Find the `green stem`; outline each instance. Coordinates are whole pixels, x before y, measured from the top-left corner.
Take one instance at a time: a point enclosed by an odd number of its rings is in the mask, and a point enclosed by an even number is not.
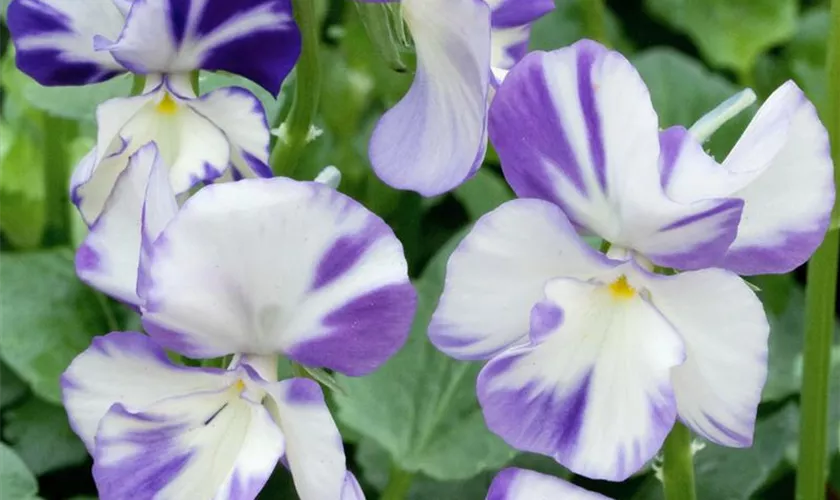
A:
[[[45,169],[44,167],[47,223],[43,242],[46,246],[70,244],[71,239],[72,223],[70,219],[72,206],[69,195],[69,184],[70,170],[68,145],[75,135],[76,131],[76,124],[67,120],[44,114],[44,137]]]
[[[391,469],[388,483],[380,498],[383,500],[403,500],[407,497],[413,478],[413,474],[403,470],[394,465]]]
[[[317,111],[320,94],[321,80],[321,71],[319,57],[319,27],[315,9],[315,3],[311,0],[293,0],[293,10],[302,34],[302,52],[295,71],[295,85],[292,105],[283,127],[285,132],[278,140],[271,156],[272,169],[276,175],[290,176],[294,173],[306,144]]]
[[[606,9],[604,0],[580,0],[583,13],[584,32],[586,36],[605,45],[609,45],[606,24]]]
[[[801,400],[800,436],[797,473],[796,496],[797,500],[816,500],[825,498],[827,459],[829,385],[831,347],[835,321],[835,307],[840,235],[833,227],[809,262],[806,287],[805,338]],[[833,0],[831,10],[832,25],[828,43],[827,77],[829,89],[840,89],[840,0]],[[830,134],[835,170],[835,183],[840,179],[840,120],[840,92],[829,92],[827,107],[823,111],[823,119]],[[833,220],[837,219],[838,207],[836,203]]]
[[[693,460],[692,462],[692,436],[690,430],[681,423],[677,422],[666,439],[663,449],[664,458],[662,471],[664,492],[665,500],[696,500]]]

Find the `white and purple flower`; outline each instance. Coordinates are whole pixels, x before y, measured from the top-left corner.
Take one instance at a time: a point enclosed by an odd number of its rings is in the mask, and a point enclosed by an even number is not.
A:
[[[793,83],[784,84],[763,106],[725,162],[719,166],[685,130],[677,127],[660,132],[647,88],[626,58],[591,41],[582,41],[562,50],[528,55],[508,75],[493,101],[489,121],[489,135],[499,154],[506,179],[520,197],[481,218],[450,258],[444,291],[428,332],[434,345],[457,359],[490,359],[478,379],[478,395],[488,426],[515,448],[550,455],[574,472],[595,478],[623,481],[656,453],[678,417],[705,439],[727,446],[750,446],[766,370],[768,324],[760,301],[736,273],[787,272],[810,257],[827,229],[835,192],[827,136],[812,106]],[[591,249],[578,237],[578,230],[597,234],[612,245],[606,256]],[[655,266],[688,271],[674,275],[655,274]]]
[[[374,132],[370,145],[370,157],[374,170],[383,181],[395,188],[413,190],[425,196],[434,196],[457,187],[481,166],[486,149],[487,108],[492,89],[504,75],[525,53],[531,23],[554,8],[552,0],[401,0],[402,15],[412,35],[417,55],[417,71],[413,85],[405,97],[382,117]],[[383,4],[390,0],[357,0]]]
[[[90,347],[75,359],[62,377],[63,399],[73,428],[94,458],[94,476],[101,499],[159,498],[164,499],[201,498],[254,499],[281,460],[292,473],[299,497],[304,500],[358,500],[356,479],[346,469],[342,440],[317,383],[304,377],[277,381],[276,358],[235,358],[229,369],[190,367],[174,364],[163,349],[147,336],[137,332],[115,332],[95,339]]]
[[[556,477],[528,470],[517,468],[508,468],[499,472],[494,479],[485,500],[609,500],[602,495],[588,491]]]
[[[290,0],[120,0],[13,0],[8,7],[8,24],[15,46],[18,67],[43,85],[82,85],[103,81],[125,72],[147,75],[160,74],[187,74],[196,70],[220,70],[241,75],[257,83],[273,94],[277,94],[283,81],[294,65],[300,53],[300,34],[293,18]]]

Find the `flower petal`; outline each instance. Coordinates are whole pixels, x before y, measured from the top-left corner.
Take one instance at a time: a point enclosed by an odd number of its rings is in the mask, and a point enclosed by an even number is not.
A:
[[[229,87],[210,92],[189,103],[191,108],[211,122],[225,134],[231,146],[231,163],[235,171],[234,178],[251,177],[272,177],[272,172],[268,166],[270,137],[269,126],[263,106],[257,97],[242,87]]]
[[[124,25],[124,17],[112,0],[87,0],[83,1],[55,0],[14,0],[8,5],[7,22],[15,45],[17,67],[43,85],[83,85],[107,80],[125,70],[109,53],[96,51],[94,47],[94,37],[98,35],[107,36],[117,36]]]
[[[165,166],[161,161],[154,142],[139,149],[130,159],[128,167],[119,176],[102,213],[93,225],[76,255],[76,271],[82,281],[103,292],[131,305],[139,306],[141,301],[136,292],[141,243],[141,219],[148,186],[158,190],[164,189],[162,199],[168,194],[170,203],[174,203],[174,195],[168,185]],[[151,175],[164,178],[164,183],[150,181]],[[167,207],[172,217],[172,209]]]
[[[660,313],[637,293],[627,294],[627,288],[614,292],[612,286],[598,285],[570,279],[556,279],[547,284],[545,306],[563,309],[563,320],[551,330],[537,332],[540,344],[515,347],[492,359],[479,374],[477,392],[488,427],[515,448],[549,455],[574,472],[591,478],[622,481],[643,466],[659,449],[675,421],[676,407],[670,381],[670,370],[684,360],[683,345],[678,335]],[[621,425],[616,425],[616,415],[621,415]]]
[[[595,233],[614,244],[641,252],[659,265],[687,269],[707,266],[718,261],[735,237],[742,202],[733,199],[705,200],[690,204],[677,203],[666,196],[660,183],[658,121],[643,81],[631,64],[621,55],[588,40],[583,40],[567,48],[548,53],[531,53],[511,71],[495,97],[490,112],[490,137],[500,157],[505,177],[519,196],[540,198],[558,204],[577,226]]]
[[[516,468],[506,468],[496,475],[485,500],[608,500],[607,497],[583,489],[557,477],[528,470]]]
[[[470,232],[452,254],[448,264],[444,290],[429,328],[429,338],[438,349],[457,359],[485,359],[528,337],[530,309],[543,297],[545,284],[553,278],[564,276],[586,279],[611,268],[609,261],[582,242],[560,209],[556,206],[541,200],[519,199],[507,203],[479,219]]]
[[[189,368],[175,365],[168,359],[164,350],[159,347],[147,336],[133,332],[115,332],[93,340],[92,345],[75,359],[64,373],[61,380],[63,400],[72,428],[93,454],[94,440],[100,421],[114,404],[119,403],[128,411],[137,411],[154,403],[169,398],[204,391],[219,391],[234,382],[226,372],[219,370]]]
[[[555,9],[554,0],[484,0],[491,7],[491,39],[492,47],[491,64],[494,70],[508,70],[525,56],[530,35],[530,24]]]
[[[300,34],[293,18],[290,0],[194,0],[187,3],[175,0],[135,0],[127,19],[125,27],[116,42],[102,47],[111,52],[117,60],[136,73],[187,73],[199,69],[228,71],[248,78],[262,86],[272,94],[278,94],[283,81],[294,65],[300,53]]]
[[[284,437],[264,406],[238,397],[235,387],[221,392],[196,394],[164,400],[140,412],[131,412],[121,405],[115,404],[103,419],[97,433],[93,472],[100,496],[104,498],[173,498],[253,499],[262,488],[282,455],[284,447]]]
[[[349,471],[346,472],[344,485],[341,496],[341,500],[365,500],[365,495],[356,477]]]
[[[293,378],[265,386],[274,405],[269,404],[269,408],[286,438],[286,459],[291,470],[298,495],[301,500],[312,500],[344,498],[346,478],[345,458],[341,436],[326,404],[323,393],[318,383],[306,378]],[[351,484],[350,491],[354,490]]]
[[[767,374],[767,359],[769,326],[761,302],[741,278],[730,272],[718,269],[710,269],[669,276],[659,276],[647,280],[646,287],[655,306],[680,334],[686,347],[686,362],[672,370],[672,381],[680,418],[695,431],[707,439],[722,445],[742,447],[751,445],[757,409]]]
[[[382,117],[375,130],[370,145],[370,157],[374,170],[383,181],[395,188],[413,190],[425,196],[434,196],[452,189],[461,183],[481,165],[486,147],[486,115],[490,73],[490,9],[480,0],[403,0],[401,8],[414,40],[417,54],[417,71],[413,85],[406,96]]]
[[[188,201],[154,244],[145,289],[139,291],[148,302],[143,325],[163,345],[193,357],[214,357],[237,352],[266,355],[283,353],[302,363],[356,375],[371,372],[395,352],[406,340],[415,309],[415,293],[409,282],[402,247],[387,224],[352,199],[321,184],[278,178],[270,179],[250,179],[205,187]]]
[[[803,264],[821,242],[828,228],[835,195],[832,160],[830,156],[828,135],[814,108],[794,82],[789,81],[774,92],[760,109],[721,167],[711,171],[679,163],[667,191],[675,197],[728,196],[744,199],[745,207],[738,234],[721,266],[745,275],[788,272]]]

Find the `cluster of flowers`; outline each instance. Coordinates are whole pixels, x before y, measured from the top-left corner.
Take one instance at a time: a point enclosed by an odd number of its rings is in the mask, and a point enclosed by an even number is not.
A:
[[[661,130],[647,89],[633,66],[621,55],[588,40],[550,53],[525,54],[531,23],[554,7],[551,0],[402,0],[401,9],[419,56],[415,81],[405,98],[382,118],[371,140],[370,158],[377,175],[392,186],[434,196],[458,186],[481,166],[489,136],[499,155],[505,177],[519,197],[481,218],[450,258],[444,291],[428,332],[433,345],[458,360],[490,359],[478,378],[477,393],[489,428],[517,449],[549,455],[577,474],[619,482],[654,457],[678,418],[701,437],[726,446],[750,446],[766,368],[768,325],[761,303],[740,275],[788,272],[808,259],[828,228],[834,192],[827,135],[812,106],[792,81],[781,86],[765,103],[722,164],[706,154],[701,143],[745,102],[726,102],[692,127]],[[73,427],[94,457],[94,476],[102,498],[255,498],[278,462],[290,469],[302,500],[363,499],[357,480],[346,469],[342,442],[319,385],[308,378],[277,379],[278,355],[303,365],[359,376],[375,370],[404,344],[416,307],[401,243],[381,219],[338,191],[328,178],[305,182],[272,177],[268,163],[269,131],[261,103],[244,88],[224,88],[199,96],[190,79],[197,70],[222,70],[244,76],[276,94],[301,51],[289,0],[13,0],[7,13],[20,68],[45,85],[88,85],[129,71],[146,79],[141,95],[107,101],[97,110],[98,142],[72,175],[72,198],[91,229],[75,260],[80,279],[139,310],[146,333],[115,332],[98,339],[70,365],[63,379],[64,400]],[[497,475],[487,499],[602,498],[555,478],[509,468]],[[194,359],[226,358],[226,369],[173,363],[166,350]],[[592,249],[578,236],[592,233],[610,243],[606,254]]]

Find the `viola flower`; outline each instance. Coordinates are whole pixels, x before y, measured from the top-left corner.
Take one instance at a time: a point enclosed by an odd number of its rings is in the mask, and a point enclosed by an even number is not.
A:
[[[658,120],[643,80],[624,57],[588,40],[557,51],[527,55],[507,76],[490,109],[490,137],[499,154],[506,179],[519,197],[481,218],[450,258],[444,291],[428,332],[436,347],[457,359],[491,359],[479,375],[477,393],[489,428],[516,448],[548,455],[578,474],[620,482],[636,471],[657,452],[677,417],[701,436],[720,445],[742,447],[751,445],[757,407],[766,376],[768,324],[760,301],[738,275],[726,269],[737,246],[751,249],[753,266],[780,273],[808,257],[826,230],[834,195],[827,136],[813,108],[793,84],[787,84],[763,106],[723,166],[717,164],[682,128],[659,133]],[[612,244],[607,256],[593,250],[580,239],[577,230],[594,233]],[[803,201],[791,217],[778,215],[789,199]],[[689,271],[674,275],[654,274],[654,265]]]
[[[88,224],[92,224],[100,214],[120,174],[127,166],[129,157],[148,142],[155,142],[165,164],[169,166],[169,180],[176,194],[187,192],[197,184],[212,181],[226,175],[234,179],[246,177],[270,177],[269,156],[270,132],[263,106],[252,93],[241,87],[222,88],[197,97],[187,77],[183,75],[160,76],[149,75],[143,94],[132,97],[110,99],[97,108],[98,133],[96,146],[77,166],[71,179],[71,198]]]
[[[425,196],[433,196],[449,191],[463,182],[481,166],[486,149],[486,128],[487,108],[491,85],[525,53],[530,23],[554,8],[552,0],[401,0],[403,17],[412,35],[417,55],[417,72],[412,86],[407,95],[382,117],[373,134],[369,152],[373,168],[382,180],[395,188],[413,190]],[[380,3],[382,0],[358,0]]]
[[[162,346],[193,358],[213,358],[233,354],[269,356],[283,355],[303,365],[335,370],[350,375],[362,375],[374,370],[401,347],[408,335],[415,308],[415,293],[409,281],[402,246],[385,222],[352,199],[323,184],[281,178],[248,180],[206,186],[179,207],[164,174],[165,166],[152,143],[136,153],[76,256],[77,274],[89,284],[140,309],[146,331]]]
[[[494,479],[485,500],[547,500],[551,499],[568,500],[608,500],[607,497],[583,489],[559,478],[552,476],[528,470],[516,468],[508,468],[499,472]]]
[[[72,362],[62,378],[63,398],[74,431],[79,435],[94,458],[93,474],[101,499],[155,498],[166,499],[193,498],[255,498],[282,457],[292,473],[299,497],[303,500],[359,500],[358,484],[346,468],[342,441],[318,383],[303,377],[277,381],[275,359],[240,357],[227,369],[185,367],[171,363],[165,352],[148,337],[137,332],[115,332],[99,338]]]
[[[173,0],[94,0],[77,1],[41,0],[12,0],[8,8],[8,24],[15,46],[18,67],[43,85],[83,85],[103,81],[126,72],[146,75],[163,74],[187,74],[195,70],[225,71],[246,77],[276,95],[283,81],[294,65],[300,53],[300,34],[293,18],[290,0],[207,0],[188,2]]]

